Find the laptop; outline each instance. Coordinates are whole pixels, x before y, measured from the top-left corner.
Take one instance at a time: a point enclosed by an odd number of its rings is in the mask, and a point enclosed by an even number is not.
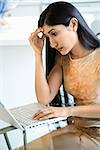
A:
[[[23,130],[30,128],[37,127],[37,126],[46,125],[44,124],[48,125],[61,121],[66,120],[66,117],[58,117],[45,120],[40,120],[42,121],[32,119],[33,114],[42,109],[46,108],[47,106],[44,105],[39,103],[33,103],[25,105],[10,109],[8,109],[4,106],[2,102],[0,102],[0,120],[1,120],[12,125],[17,128]]]

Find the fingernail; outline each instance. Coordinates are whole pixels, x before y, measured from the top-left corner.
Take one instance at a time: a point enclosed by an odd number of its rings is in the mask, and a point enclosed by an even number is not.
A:
[[[33,119],[35,119],[37,118],[33,116]]]
[[[38,35],[39,38],[42,38],[43,34],[42,32],[39,32]]]

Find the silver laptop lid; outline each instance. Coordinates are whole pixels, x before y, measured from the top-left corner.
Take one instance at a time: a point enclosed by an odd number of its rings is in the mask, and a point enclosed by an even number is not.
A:
[[[0,100],[0,120],[4,120],[3,121],[12,125],[16,127],[17,128],[22,129],[20,130],[24,130],[24,129],[18,122],[10,112],[2,103]]]

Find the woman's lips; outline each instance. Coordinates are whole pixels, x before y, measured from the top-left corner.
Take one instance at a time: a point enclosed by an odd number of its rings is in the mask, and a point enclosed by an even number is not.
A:
[[[64,50],[62,46],[61,48],[58,48],[58,51],[63,51]]]

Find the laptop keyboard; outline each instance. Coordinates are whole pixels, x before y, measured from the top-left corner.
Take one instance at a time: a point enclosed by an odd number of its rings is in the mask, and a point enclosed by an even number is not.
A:
[[[40,110],[41,109],[46,108],[46,107],[45,105],[34,103],[36,104],[30,104],[23,106],[15,108],[10,110],[11,112],[14,116],[18,122],[25,126],[27,126],[33,124],[37,126],[38,125],[47,124],[51,124],[57,122],[61,120],[65,120],[65,118],[61,117],[54,118],[45,120],[40,120],[42,121],[37,120],[33,120],[32,118],[33,114]]]
[[[33,114],[37,112],[39,110],[45,108],[45,106],[44,105],[30,104],[28,105],[27,105],[15,108],[10,110],[12,114],[13,114],[17,121],[23,124],[28,125],[33,124],[35,122],[40,122],[37,120],[33,120],[32,118]]]

